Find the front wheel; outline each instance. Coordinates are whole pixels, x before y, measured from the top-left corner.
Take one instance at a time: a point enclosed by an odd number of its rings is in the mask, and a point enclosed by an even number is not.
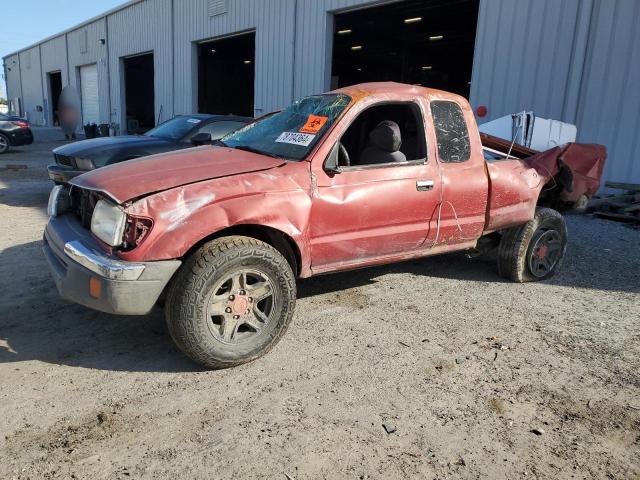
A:
[[[248,362],[265,354],[278,342],[285,332],[292,318],[296,297],[295,277],[289,264],[279,252],[269,245],[253,238],[232,235],[208,242],[186,260],[172,283],[167,296],[166,309],[166,318],[169,331],[177,346],[193,360],[209,368],[225,368]]]
[[[560,267],[566,250],[567,240],[567,230],[563,216],[558,212],[549,208],[538,208],[533,219],[523,225],[506,230],[503,234],[498,249],[498,273],[504,277],[520,283],[547,279],[556,274]]]

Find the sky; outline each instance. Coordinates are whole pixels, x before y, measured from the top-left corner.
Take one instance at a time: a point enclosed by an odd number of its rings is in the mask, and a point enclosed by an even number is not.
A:
[[[125,3],[125,0],[21,0],[17,1],[3,0],[0,12],[0,59],[6,55],[15,51],[21,49],[109,10],[118,5]],[[0,97],[6,97],[6,87],[4,77],[0,81]],[[2,74],[5,72],[0,68]]]

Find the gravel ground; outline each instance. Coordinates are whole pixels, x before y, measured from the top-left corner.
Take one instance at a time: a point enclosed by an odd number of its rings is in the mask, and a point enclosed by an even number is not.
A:
[[[458,254],[303,280],[293,324],[282,341],[268,356],[244,366],[223,371],[204,371],[186,359],[171,343],[160,310],[146,317],[115,317],[60,301],[40,251],[48,190],[45,168],[52,147],[61,144],[59,131],[36,129],[37,143],[0,157],[0,381],[0,478],[158,478],[309,479],[332,478],[640,478],[640,232],[616,223],[580,216],[568,216],[570,242],[563,271],[551,281],[522,285],[502,281],[492,260],[468,260]],[[7,163],[28,165],[25,170],[6,170]]]

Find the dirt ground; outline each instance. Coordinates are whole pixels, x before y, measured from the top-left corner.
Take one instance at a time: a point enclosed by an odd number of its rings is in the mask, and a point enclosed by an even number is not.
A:
[[[37,129],[38,142],[0,157],[0,478],[174,479],[179,478],[269,479],[524,478],[640,478],[640,232],[616,223],[580,216],[568,216],[570,243],[563,271],[551,281],[521,285],[502,281],[492,260],[469,260],[458,254],[300,281],[300,296],[292,325],[282,342],[268,355],[248,365],[223,371],[204,371],[186,359],[171,343],[160,309],[146,317],[116,317],[60,301],[40,250],[49,188],[45,169],[52,147],[62,144],[58,131]],[[27,165],[27,169],[6,170],[7,164]]]

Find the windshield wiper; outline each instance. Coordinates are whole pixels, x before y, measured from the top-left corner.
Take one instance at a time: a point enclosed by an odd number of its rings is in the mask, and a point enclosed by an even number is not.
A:
[[[262,151],[247,145],[241,145],[237,146],[231,147],[236,149],[267,156],[274,158],[283,159],[285,158],[281,156],[274,153]]]

